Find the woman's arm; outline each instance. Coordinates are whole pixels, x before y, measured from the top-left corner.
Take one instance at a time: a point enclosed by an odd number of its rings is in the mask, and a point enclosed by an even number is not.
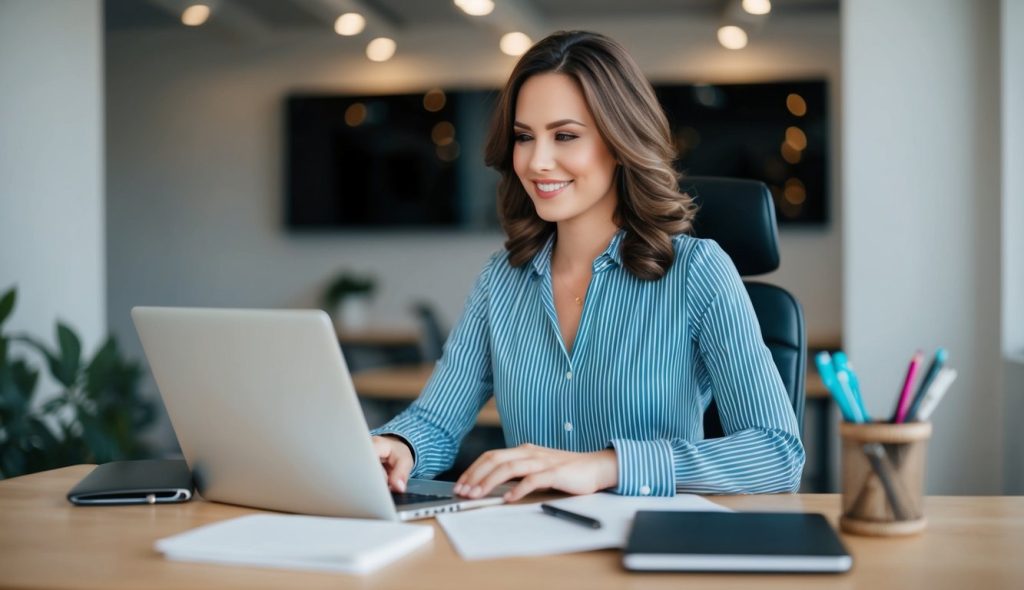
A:
[[[795,491],[799,486],[804,460],[804,451],[793,409],[769,350],[764,344],[757,319],[746,291],[732,262],[716,242],[701,240],[695,246],[687,266],[687,286],[688,326],[703,362],[697,377],[713,391],[726,437],[695,442],[678,439],[648,441],[612,440],[619,462],[619,494],[671,495],[676,491],[704,493],[762,493]]]
[[[394,435],[408,443],[413,453],[414,462],[411,477],[431,477],[449,468],[454,461],[461,441],[473,426],[480,410],[492,394],[492,374],[488,339],[489,329],[487,317],[488,281],[489,271],[499,257],[494,255],[480,274],[468,299],[461,317],[453,329],[445,345],[443,355],[437,364],[422,394],[408,409],[384,425],[372,431],[373,435]]]

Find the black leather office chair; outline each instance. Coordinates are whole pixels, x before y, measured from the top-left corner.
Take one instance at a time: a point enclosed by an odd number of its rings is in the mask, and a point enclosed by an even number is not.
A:
[[[436,362],[441,358],[444,344],[447,338],[446,332],[443,328],[434,307],[426,302],[420,301],[413,304],[412,310],[420,326],[422,362]]]
[[[700,207],[694,223],[695,237],[714,239],[730,257],[743,277],[768,273],[778,268],[780,260],[776,219],[772,197],[766,185],[760,181],[704,177],[685,177],[679,187],[692,196]],[[802,436],[805,397],[806,337],[802,308],[797,299],[783,288],[770,284],[752,281],[744,281],[760,325],[762,336],[772,355],[792,404]],[[716,405],[713,401],[704,415],[705,438],[721,437],[723,433]]]

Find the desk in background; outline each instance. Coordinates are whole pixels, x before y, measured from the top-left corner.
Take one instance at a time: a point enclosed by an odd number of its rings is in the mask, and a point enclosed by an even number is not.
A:
[[[920,536],[898,539],[841,536],[855,560],[852,572],[841,575],[628,574],[620,565],[620,552],[609,550],[554,556],[466,562],[457,555],[442,530],[431,519],[423,523],[436,527],[433,544],[368,577],[173,562],[165,560],[152,548],[155,541],[202,525],[259,511],[245,508],[201,501],[173,505],[101,507],[74,507],[65,500],[65,494],[92,466],[75,466],[0,482],[0,588],[78,589],[217,588],[299,588],[366,589],[415,588],[452,590],[570,588],[638,590],[680,588],[737,588],[915,590],[943,588],[1016,589],[1024,586],[1024,561],[1019,558],[1024,542],[1024,497],[929,497],[925,504],[930,528]],[[835,527],[839,505],[838,495],[711,496],[711,500],[738,510],[774,510],[824,513]]]

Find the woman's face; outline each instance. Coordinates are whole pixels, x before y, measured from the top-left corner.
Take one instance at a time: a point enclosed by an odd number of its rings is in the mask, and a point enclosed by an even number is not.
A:
[[[618,202],[614,179],[616,160],[601,136],[580,88],[575,80],[563,74],[549,73],[532,76],[520,87],[515,114],[513,164],[516,173],[533,203],[540,218],[551,223],[592,218],[603,222],[612,218]]]

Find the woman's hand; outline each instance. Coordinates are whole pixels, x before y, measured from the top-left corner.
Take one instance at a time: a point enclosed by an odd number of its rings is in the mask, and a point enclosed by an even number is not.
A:
[[[387,476],[388,485],[391,490],[397,492],[405,492],[406,484],[414,464],[412,452],[409,446],[403,440],[390,436],[373,436],[372,441],[374,448]]]
[[[524,478],[511,490],[503,498],[510,502],[518,500],[534,490],[545,489],[554,489],[574,494],[589,494],[618,485],[618,470],[616,452],[610,449],[597,452],[581,453],[557,450],[526,444],[515,448],[489,451],[481,455],[457,481],[454,490],[457,494],[471,498],[480,498],[491,492],[496,486],[516,478]]]

